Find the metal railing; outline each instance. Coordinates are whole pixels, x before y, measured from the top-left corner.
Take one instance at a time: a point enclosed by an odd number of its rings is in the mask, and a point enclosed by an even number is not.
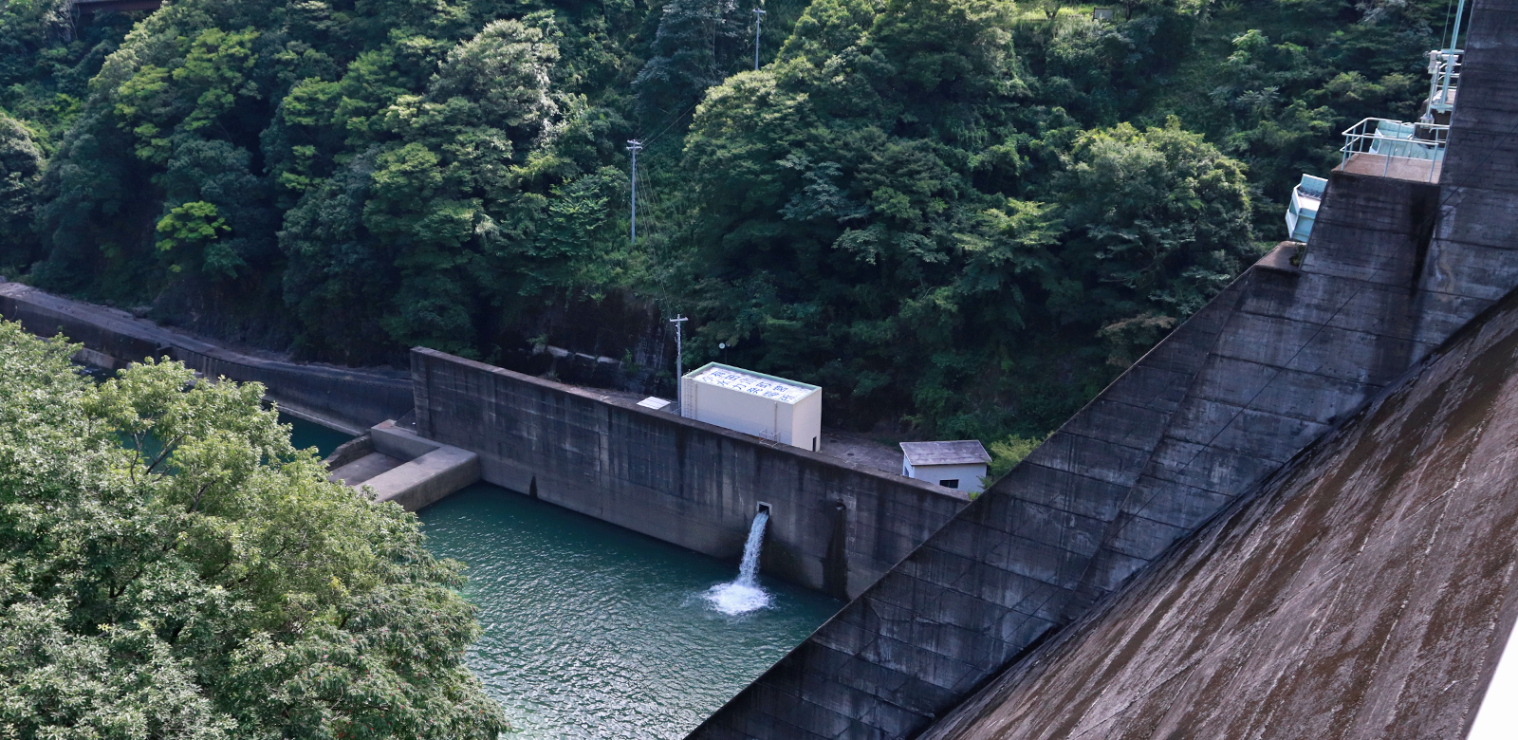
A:
[[[1429,64],[1428,71],[1431,78],[1431,85],[1427,105],[1429,113],[1448,113],[1454,109],[1459,82],[1463,55],[1463,50],[1456,49],[1428,51]]]
[[[1346,141],[1341,149],[1341,164],[1337,169],[1351,173],[1430,182],[1437,182],[1445,152],[1449,129],[1448,125],[1404,122],[1378,118],[1367,118],[1343,132]]]

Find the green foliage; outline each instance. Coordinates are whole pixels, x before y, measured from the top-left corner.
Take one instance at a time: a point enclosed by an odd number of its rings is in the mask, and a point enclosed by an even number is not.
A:
[[[493,738],[506,726],[500,710],[462,664],[463,650],[478,633],[472,610],[457,593],[460,565],[428,555],[415,518],[392,503],[375,504],[332,482],[312,450],[294,450],[274,411],[261,409],[261,386],[200,382],[177,362],[135,365],[98,387],[76,374],[68,359],[78,346],[30,337],[14,323],[0,323],[0,580],[0,730],[6,737],[193,738]]]
[[[1107,339],[1126,351],[1134,337],[1100,329],[1142,315],[1185,317],[1213,295],[1257,253],[1249,225],[1248,187],[1244,167],[1177,123],[1141,131],[1129,125],[1077,133],[1059,112],[1028,112],[1029,88],[1010,51],[1004,5],[970,0],[888,2],[868,28],[850,25],[869,5],[813,4],[779,62],[764,71],[736,76],[708,94],[686,143],[687,169],[696,173],[702,203],[697,241],[709,244],[697,260],[708,276],[697,348],[723,341],[760,370],[796,374],[829,389],[829,406],[866,423],[883,410],[913,408],[910,418],[925,434],[973,436],[994,433],[1022,412],[992,398],[1029,395],[1019,378],[1032,367],[1026,356],[1051,350],[1050,330],[1076,336],[1075,348]],[[1029,161],[1042,156],[1048,167],[1030,172]],[[1037,418],[1034,429],[1058,419]]]
[[[160,252],[182,254],[192,251],[204,254],[206,272],[222,273],[229,277],[235,277],[236,269],[242,262],[235,254],[227,252],[216,239],[220,234],[230,230],[219,214],[214,204],[198,201],[194,201],[174,208],[157,224],[156,229],[160,236],[157,247]],[[176,263],[170,266],[170,271],[179,272],[183,265]]]
[[[1078,297],[1073,291],[1056,291],[1049,306],[1062,321],[1108,324],[1143,314],[1186,316],[1198,309],[1257,255],[1251,242],[1247,185],[1242,164],[1223,155],[1199,135],[1183,131],[1174,118],[1164,127],[1140,131],[1125,122],[1112,129],[1081,133],[1053,185],[1063,194],[1065,221],[1078,225],[1066,239],[1063,265],[1090,265]]]
[[[10,243],[5,256],[27,262],[36,254],[36,240],[30,228],[34,213],[35,193],[45,160],[30,131],[19,122],[0,112],[0,239]]]
[[[987,447],[992,459],[988,467],[987,483],[1003,476],[1030,454],[1035,449],[1045,441],[1046,436],[1024,437],[1014,435],[990,443]]]
[[[561,143],[593,139],[595,114],[579,98],[553,96],[550,86],[558,53],[556,24],[546,14],[536,14],[523,21],[496,21],[446,55],[423,95],[403,95],[381,112],[379,126],[388,139],[351,160],[328,185],[307,191],[287,218],[281,241],[290,262],[285,274],[286,296],[309,321],[305,339],[358,358],[373,343],[372,335],[353,335],[329,322],[335,311],[351,314],[355,287],[365,302],[357,309],[384,328],[394,345],[424,344],[468,355],[488,339],[477,321],[492,305],[536,298],[548,291],[588,284],[591,274],[610,281],[606,205],[622,188],[623,176],[609,169],[591,170]],[[351,259],[360,252],[383,256],[356,266]],[[351,266],[389,276],[378,280],[347,270]],[[329,291],[333,276],[344,274],[345,290]]]
[[[896,436],[1033,437],[1045,433],[1215,293],[1278,236],[1286,196],[1302,172],[1324,174],[1335,161],[1336,133],[1364,116],[1416,117],[1425,59],[1446,8],[1433,0],[1251,0],[1223,3],[1133,0],[1117,22],[1098,22],[1048,3],[1020,14],[1008,0],[770,0],[758,71],[753,70],[753,2],[498,0],[179,0],[150,15],[99,14],[91,24],[70,24],[62,0],[13,0],[0,9],[0,106],[16,124],[0,123],[0,266],[44,286],[190,318],[197,328],[349,364],[394,361],[416,343],[484,359],[540,331],[550,307],[620,293],[693,316],[692,359],[712,358],[723,342],[732,361],[827,387],[830,424],[890,427]],[[639,173],[639,241],[628,244],[627,138],[646,142]]]

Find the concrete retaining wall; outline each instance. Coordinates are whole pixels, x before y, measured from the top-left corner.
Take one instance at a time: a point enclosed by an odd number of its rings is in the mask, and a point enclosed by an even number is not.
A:
[[[404,373],[297,363],[230,350],[203,339],[168,330],[124,312],[64,298],[16,283],[0,283],[0,318],[20,322],[28,331],[41,336],[61,335],[120,361],[117,366],[151,357],[176,359],[212,378],[222,376],[239,381],[262,382],[270,398],[291,409],[359,431],[388,418],[398,418],[411,410],[412,396],[409,379]]]
[[[1254,267],[1157,346],[1016,468],[691,735],[701,740],[913,737],[1047,634],[1068,623],[1346,418],[1518,282],[1518,140],[1497,133],[1517,117],[1518,0],[1478,0],[1442,186],[1334,173],[1300,270],[1285,259]],[[1481,101],[1476,113],[1467,115],[1466,101]]]
[[[924,483],[852,465],[610,397],[425,349],[412,351],[418,434],[480,454],[485,480],[654,537],[718,557],[738,559],[758,503],[769,503],[772,512],[761,563],[762,572],[843,597],[856,595],[888,570],[965,505],[968,497]]]

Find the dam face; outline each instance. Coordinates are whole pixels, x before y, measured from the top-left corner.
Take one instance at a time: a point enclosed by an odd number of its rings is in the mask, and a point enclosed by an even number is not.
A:
[[[1019,465],[690,736],[694,740],[915,737],[1044,638],[1069,624],[1268,478],[1379,394],[1518,284],[1518,142],[1511,123],[1518,118],[1518,0],[1476,0],[1445,162],[1437,185],[1334,171],[1306,253],[1264,259],[1165,339]]]

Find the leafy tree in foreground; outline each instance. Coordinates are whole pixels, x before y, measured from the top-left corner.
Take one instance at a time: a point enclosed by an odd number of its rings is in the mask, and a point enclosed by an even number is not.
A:
[[[258,384],[200,383],[180,363],[139,364],[98,387],[76,375],[68,360],[77,347],[31,337],[14,324],[0,323],[0,738],[494,738],[506,725],[501,711],[462,664],[462,652],[478,631],[471,608],[457,593],[460,565],[434,559],[424,548],[416,519],[393,504],[377,505],[326,479],[324,467],[311,450],[294,450],[274,411],[261,409]]]

